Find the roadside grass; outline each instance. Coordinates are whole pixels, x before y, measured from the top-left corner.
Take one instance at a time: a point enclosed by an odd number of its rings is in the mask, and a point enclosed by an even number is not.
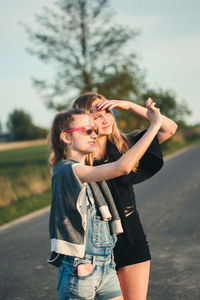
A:
[[[50,180],[50,173],[47,161],[49,153],[47,145],[38,145],[36,146],[8,150],[0,152],[0,225],[4,224],[29,213],[49,205],[51,201]],[[164,156],[165,156],[181,149],[195,144],[200,143],[200,138],[187,142],[181,142],[179,143],[175,142],[169,143],[165,149],[163,149]]]
[[[50,204],[50,173],[47,160],[48,160],[49,151],[47,145],[38,145],[29,147],[2,151],[0,153],[0,225],[8,222],[35,210],[41,208]]]
[[[46,191],[50,188],[50,178],[48,165],[47,161],[48,157],[48,150],[47,145],[39,145],[41,146],[36,146],[18,149],[14,149],[0,152],[0,208],[20,201],[20,199],[34,195],[41,194]]]
[[[19,202],[11,204],[11,205],[0,208],[0,225],[7,223],[34,211],[50,205],[51,199],[51,194],[50,189],[42,194],[38,195],[34,195],[30,197],[26,198],[19,199]]]
[[[194,139],[193,139],[187,142],[188,141],[184,141],[184,143],[172,143],[169,147],[168,149],[168,147],[163,149],[163,156],[165,156],[173,153],[184,148],[188,148],[189,147],[200,143],[200,138],[196,138]]]

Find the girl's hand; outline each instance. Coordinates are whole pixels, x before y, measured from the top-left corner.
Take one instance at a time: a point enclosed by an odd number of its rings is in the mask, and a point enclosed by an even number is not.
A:
[[[96,106],[98,110],[105,110],[107,109],[110,110],[114,108],[117,109],[121,110],[119,109],[129,110],[131,101],[114,100],[106,100],[104,101],[100,101],[96,103]]]
[[[154,103],[150,97],[146,102],[147,114],[147,116],[149,120],[152,125],[156,125],[160,127],[162,124],[162,115],[161,117],[160,109],[155,107],[155,101]]]
[[[156,103],[156,102],[153,101],[152,98],[151,99],[150,97],[146,100],[145,105],[146,108],[152,105],[154,105],[155,107]]]

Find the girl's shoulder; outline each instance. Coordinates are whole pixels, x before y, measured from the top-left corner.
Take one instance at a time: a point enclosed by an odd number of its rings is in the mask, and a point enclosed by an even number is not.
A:
[[[53,172],[52,181],[53,182],[57,183],[60,182],[64,183],[66,187],[77,186],[79,187],[77,188],[81,188],[85,185],[83,184],[82,184],[80,180],[74,171],[73,166],[77,165],[75,164],[80,164],[79,162],[72,160],[62,160],[58,162],[54,168]]]
[[[59,173],[67,173],[71,172],[72,168],[73,165],[79,162],[73,160],[69,160],[65,159],[67,160],[60,160],[56,165],[53,170],[53,175],[55,175]]]

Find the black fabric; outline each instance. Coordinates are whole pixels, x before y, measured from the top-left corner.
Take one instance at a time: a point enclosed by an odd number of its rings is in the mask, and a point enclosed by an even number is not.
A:
[[[140,160],[139,165],[136,172],[132,174],[131,173],[127,176],[129,176],[130,183],[135,184],[141,183],[142,182],[148,179],[158,172],[162,167],[163,165],[163,156],[160,147],[157,135],[156,135],[154,139],[143,156]],[[141,132],[136,136],[132,135],[131,134],[127,136],[131,144],[132,145],[133,145],[145,134],[146,130],[145,130]]]
[[[110,189],[112,194],[121,219],[124,232],[123,234],[119,236],[119,241],[123,238],[123,244],[125,243],[128,247],[137,243],[136,233],[134,230],[135,224],[130,224],[134,217],[131,217],[136,212],[137,214],[135,196],[133,185],[140,183],[148,179],[155,174],[162,168],[163,164],[163,157],[160,148],[157,136],[156,136],[142,158],[141,158],[136,172],[130,172],[130,174],[121,176],[107,181],[107,183]],[[107,154],[106,158],[99,160],[95,160],[94,165],[103,164],[115,161],[120,158],[122,154],[118,150],[114,144],[109,141],[107,143]],[[127,135],[127,136],[132,146],[144,135],[146,131],[142,131],[136,136],[132,134]],[[128,206],[132,206],[134,211],[132,215],[126,217],[124,211]],[[141,224],[140,228],[140,232],[143,237],[143,241],[145,242],[145,238]],[[125,248],[122,244],[120,248]],[[117,244],[120,245],[120,242]],[[138,221],[132,222],[134,223]]]
[[[148,179],[158,172],[162,167],[163,165],[163,156],[161,151],[160,148],[157,136],[156,136],[147,150],[143,156],[140,160],[139,165],[136,172],[131,171],[128,175],[124,175],[119,177],[115,179],[117,184],[123,185],[127,185],[131,184],[131,185],[140,183]],[[108,141],[107,144],[107,154],[109,158],[109,162],[115,161],[120,158],[122,154],[119,152],[115,145]],[[132,134],[127,135],[127,137],[132,145],[136,144],[139,139],[145,134],[146,130],[145,130],[141,132],[136,136]]]
[[[116,265],[117,270],[122,267],[147,261],[151,259],[151,256],[148,243],[146,239],[146,236],[143,230],[142,224],[141,224],[138,212],[136,211],[128,217],[127,220],[128,223],[131,228],[132,235],[134,236],[134,243],[128,243],[125,234],[122,234],[118,236],[118,240],[115,246],[114,251],[114,257]]]
[[[52,265],[56,267],[60,267],[60,266],[62,262],[62,260],[64,256],[63,254],[59,254],[53,251],[52,253],[51,251],[51,255],[49,259],[48,258],[48,262]]]

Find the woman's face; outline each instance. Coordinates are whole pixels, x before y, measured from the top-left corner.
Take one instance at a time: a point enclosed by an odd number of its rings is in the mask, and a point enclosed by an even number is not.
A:
[[[91,126],[94,127],[94,124],[90,116],[86,115],[82,114],[84,115],[74,115],[74,121],[71,123],[70,128],[73,129],[81,127],[85,127],[84,128],[70,133],[71,137],[71,145],[73,149],[73,151],[84,154],[85,155],[94,152],[96,144],[97,135],[93,130],[91,134],[87,134],[89,128],[91,131]]]
[[[112,113],[108,110],[98,110],[96,104],[97,103],[101,100],[97,99],[92,104],[92,111],[93,115],[92,116],[94,124],[98,127],[99,131],[99,136],[106,136],[111,134],[112,132],[114,120]]]

